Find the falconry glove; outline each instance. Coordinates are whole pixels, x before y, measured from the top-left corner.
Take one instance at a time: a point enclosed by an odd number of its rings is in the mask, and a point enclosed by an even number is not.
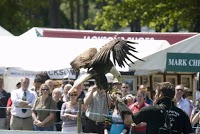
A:
[[[124,115],[127,114],[132,115],[132,112],[123,101],[122,99],[117,99],[117,106],[119,110],[122,120],[124,120]]]

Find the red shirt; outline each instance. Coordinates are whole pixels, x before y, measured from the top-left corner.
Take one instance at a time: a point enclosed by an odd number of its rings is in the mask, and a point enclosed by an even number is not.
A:
[[[137,112],[142,108],[146,106],[148,106],[150,105],[144,102],[141,106],[138,106],[138,102],[136,102],[132,104],[129,106],[129,109],[133,112],[131,113],[136,113]],[[134,127],[133,131],[136,132],[146,132],[146,126],[140,126],[142,127],[137,126],[139,127]]]
[[[11,97],[10,97],[7,102],[7,107],[10,107],[12,104]]]

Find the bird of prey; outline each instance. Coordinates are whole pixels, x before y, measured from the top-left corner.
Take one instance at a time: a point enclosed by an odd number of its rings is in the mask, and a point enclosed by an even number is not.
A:
[[[73,86],[70,90],[69,92],[71,91],[81,83],[86,81],[90,79],[95,79],[97,87],[101,89],[107,90],[108,88],[108,83],[105,74],[109,73],[113,74],[115,78],[117,78],[119,82],[122,82],[121,74],[120,73],[115,67],[116,63],[121,67],[125,67],[125,64],[129,65],[127,62],[127,60],[134,64],[134,62],[129,58],[135,58],[139,60],[141,60],[141,59],[133,55],[132,52],[137,52],[134,47],[129,44],[138,44],[135,42],[133,42],[121,39],[122,38],[118,38],[112,40],[104,45],[98,52],[96,48],[91,48],[87,50],[81,54],[76,57],[70,64],[75,71],[80,71],[81,68],[87,69],[87,73],[84,74],[79,77],[75,82]],[[111,53],[113,58],[113,63],[111,60]]]

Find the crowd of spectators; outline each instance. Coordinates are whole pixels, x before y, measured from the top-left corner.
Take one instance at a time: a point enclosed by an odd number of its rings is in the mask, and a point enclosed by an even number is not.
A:
[[[115,80],[112,84],[112,89],[108,91],[107,89],[99,89],[95,84],[90,86],[85,92],[83,84],[78,85],[72,92],[68,92],[75,82],[72,80],[64,80],[60,83],[55,84],[54,80],[48,79],[45,80],[39,77],[35,77],[33,85],[30,89],[29,86],[30,78],[22,78],[20,82],[16,84],[16,89],[11,91],[11,93],[7,93],[3,88],[4,81],[2,76],[0,79],[0,129],[20,130],[41,131],[47,131],[76,132],[77,130],[78,103],[78,99],[82,99],[82,131],[85,133],[112,134],[146,134],[147,130],[149,124],[145,120],[138,123],[124,123],[124,117],[120,114],[120,110],[117,104],[117,99],[123,100],[124,104],[130,109],[133,114],[142,113],[143,109],[158,104],[149,96],[147,87],[144,85],[140,85],[135,95],[130,92],[130,85],[127,83],[120,83]],[[187,116],[190,122],[193,127],[193,131],[200,132],[199,126],[200,118],[200,104],[198,99],[196,105],[188,98],[187,91],[189,90],[181,85],[176,85],[174,88],[175,93],[173,98],[174,106],[181,109]]]

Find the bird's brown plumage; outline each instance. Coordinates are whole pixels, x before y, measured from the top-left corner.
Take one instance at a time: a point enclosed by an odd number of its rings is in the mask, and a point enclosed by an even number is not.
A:
[[[88,66],[91,62],[94,56],[97,52],[97,49],[95,48],[90,48],[75,58],[70,64],[71,65],[73,69],[78,70],[81,68],[88,68]]]
[[[133,44],[137,44],[134,42],[132,42],[124,40],[120,38],[118,38],[109,42],[102,47],[94,57],[92,63],[91,61],[91,66],[97,63],[105,64],[110,58],[110,54],[112,50],[113,54],[113,61],[116,66],[116,61],[120,67],[125,67],[125,64],[129,65],[126,60],[127,60],[133,63],[134,64],[131,59],[129,59],[128,55],[129,55],[135,58],[141,60],[135,56],[130,52],[137,52],[134,47],[133,47],[128,43]]]
[[[134,64],[130,58],[129,59],[128,55],[140,60],[140,59],[132,54],[131,51],[133,52],[137,52],[134,47],[128,44],[130,43],[135,44],[135,42],[125,41],[127,40],[123,40],[120,38],[118,38],[111,41],[106,44],[97,52],[97,49],[95,48],[91,48],[87,50],[81,54],[76,57],[70,64],[75,70],[77,70],[81,68],[90,68],[96,64],[106,64],[110,59],[111,50],[113,53],[113,61],[116,66],[116,62],[120,67],[125,67],[125,64],[129,65],[126,60],[127,60],[133,63]]]
[[[102,88],[104,89],[108,87],[108,84],[106,79],[105,74],[110,72],[112,68],[112,72],[115,64],[116,65],[117,64],[121,67],[125,67],[125,64],[130,65],[126,62],[129,61],[134,64],[130,58],[129,57],[129,56],[140,60],[142,60],[132,54],[132,52],[137,52],[134,47],[128,44],[137,44],[134,42],[132,42],[124,40],[120,38],[116,38],[118,39],[113,39],[113,40],[107,43],[98,51],[97,52],[96,48],[91,48],[87,50],[81,54],[76,57],[70,64],[72,67],[74,69],[78,71],[82,68],[88,69],[88,73],[92,75],[90,76],[87,74],[85,78],[83,77],[79,79],[80,81],[79,80],[80,83],[85,81],[91,78],[94,78],[97,82],[97,86]],[[119,72],[117,74],[115,70],[113,73],[115,72],[116,74],[112,74],[119,79],[121,79],[121,76]],[[112,51],[114,65],[113,64],[111,60],[110,59],[110,55]],[[101,82],[99,79],[97,78],[101,78]]]

